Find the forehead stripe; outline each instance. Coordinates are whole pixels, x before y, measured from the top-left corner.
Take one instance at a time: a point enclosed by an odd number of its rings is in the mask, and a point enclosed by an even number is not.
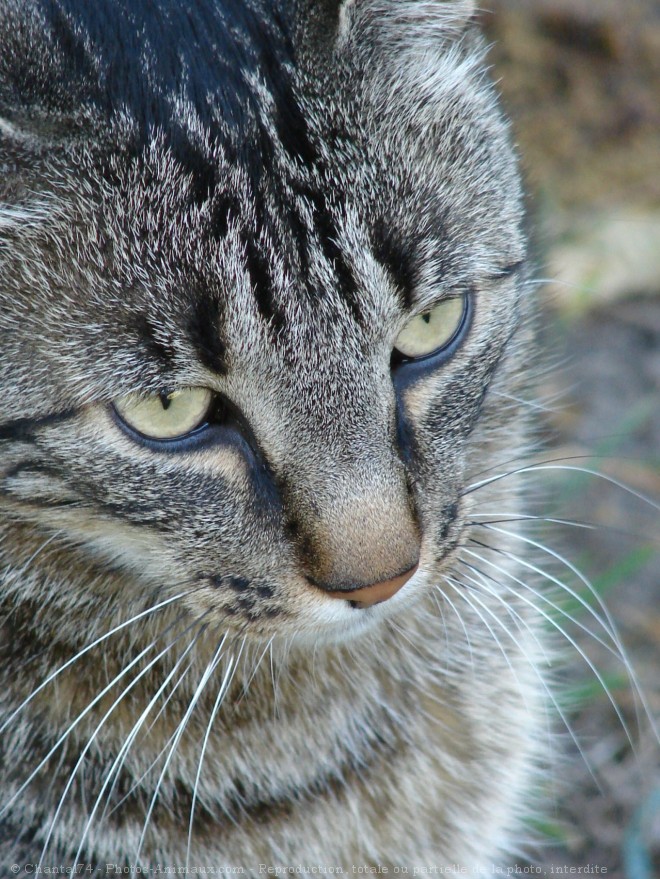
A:
[[[187,327],[187,333],[201,363],[211,370],[221,375],[226,373],[227,368],[225,359],[226,349],[221,337],[221,310],[220,303],[215,299],[208,296],[201,296],[194,305],[189,316]]]

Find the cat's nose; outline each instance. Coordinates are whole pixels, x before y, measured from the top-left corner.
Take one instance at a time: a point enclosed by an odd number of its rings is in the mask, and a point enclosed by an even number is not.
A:
[[[365,587],[360,587],[350,590],[324,590],[329,597],[347,601],[358,608],[367,608],[386,601],[392,597],[411,579],[418,569],[419,564],[415,564],[412,568],[399,575]]]
[[[316,469],[297,473],[296,478],[282,481],[288,529],[299,570],[316,586],[337,597],[369,605],[386,600],[396,593],[412,575],[420,557],[421,529],[402,463],[388,448],[374,450],[369,456],[351,452],[356,459],[348,464],[332,450],[327,450]]]

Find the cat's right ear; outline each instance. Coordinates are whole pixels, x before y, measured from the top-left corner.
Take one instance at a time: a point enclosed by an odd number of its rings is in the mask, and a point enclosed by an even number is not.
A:
[[[0,199],[4,198],[3,194],[12,188],[13,183],[27,172],[31,177],[40,156],[43,156],[49,147],[49,139],[44,137],[44,133],[38,125],[31,125],[29,121],[16,121],[11,113],[3,115],[0,107]]]
[[[328,47],[329,34],[331,43],[330,70],[345,68],[348,77],[354,79],[376,105],[391,108],[394,113],[415,114],[420,125],[426,125],[436,119],[438,109],[453,91],[460,90],[479,70],[485,50],[477,25],[475,0],[340,0],[315,0],[323,10],[325,34],[318,39]]]
[[[338,45],[371,36],[397,46],[405,51],[406,47],[417,51],[441,41],[455,38],[463,32],[476,14],[475,0],[341,0],[335,1],[336,27]]]
[[[20,234],[21,230],[38,225],[49,218],[53,212],[52,199],[47,199],[36,193],[39,187],[34,171],[42,145],[37,135],[0,115],[0,239],[10,234]],[[25,191],[26,178],[30,178],[28,183],[29,195]]]
[[[40,141],[39,137],[35,131],[31,131],[29,127],[24,127],[14,123],[8,119],[0,115],[0,148],[11,149],[12,146],[24,149],[37,146]]]
[[[317,48],[330,40],[336,49],[359,47],[376,42],[382,46],[388,44],[399,52],[408,50],[418,54],[420,50],[456,39],[465,31],[475,16],[477,9],[475,0],[305,0],[306,13]]]

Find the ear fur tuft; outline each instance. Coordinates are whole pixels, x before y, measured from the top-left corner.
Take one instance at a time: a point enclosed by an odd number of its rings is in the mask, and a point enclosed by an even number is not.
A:
[[[416,124],[424,127],[437,121],[439,108],[466,91],[468,82],[474,83],[484,70],[485,45],[474,23],[476,8],[474,0],[345,0],[341,8],[336,48],[339,55],[346,54],[356,66],[356,56],[362,55],[364,82],[371,101],[382,109],[416,118]]]
[[[475,0],[344,0],[340,8],[339,43],[349,40],[351,32],[367,20],[370,29],[378,29],[389,44],[412,45],[417,39],[427,43],[460,37],[476,11]]]
[[[11,140],[22,140],[26,137],[9,122],[1,117],[0,118],[0,138],[5,138]]]

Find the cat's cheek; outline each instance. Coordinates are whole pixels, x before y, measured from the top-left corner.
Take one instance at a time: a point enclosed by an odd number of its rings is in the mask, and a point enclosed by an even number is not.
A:
[[[58,477],[19,470],[4,487],[20,505],[21,516],[60,534],[64,529],[72,541],[105,570],[121,570],[131,574],[125,581],[125,596],[132,600],[146,589],[177,590],[190,588],[195,570],[215,557],[216,567],[231,569],[231,555],[241,564],[240,539],[248,527],[245,513],[253,504],[254,488],[250,461],[233,447],[162,457],[139,445],[119,431],[103,406],[86,407],[60,427],[57,434],[47,432],[40,438],[41,454]],[[273,515],[251,525],[261,537],[265,549],[272,544]],[[237,536],[233,541],[225,541],[228,522]],[[187,487],[187,492],[165,491],[166,485]],[[226,503],[229,496],[235,500],[231,507]]]
[[[343,599],[315,586],[289,568],[284,548],[272,543],[267,573],[263,572],[250,578],[247,574],[226,575],[227,563],[217,562],[218,573],[201,575],[202,587],[193,589],[188,604],[194,617],[206,619],[219,629],[237,632],[246,635],[252,640],[291,640],[306,646],[339,644],[377,635],[379,628],[405,614],[425,599],[436,601],[445,576],[450,576],[455,565],[465,522],[457,504],[450,504],[441,517],[444,522],[441,535],[429,528],[422,542],[420,563],[416,572],[399,590],[386,600],[368,607],[361,607],[350,600],[350,592]],[[250,567],[247,561],[243,564],[234,564],[234,570],[246,572]]]
[[[275,639],[308,647],[346,643],[362,637],[372,637],[385,622],[404,613],[415,605],[429,590],[430,569],[426,567],[414,575],[408,583],[387,601],[366,608],[356,607],[351,601],[331,597],[299,576],[284,577],[280,583],[252,580],[243,577],[205,576],[202,583],[189,590],[184,602],[193,619],[202,619],[215,630],[247,636],[253,642]]]

